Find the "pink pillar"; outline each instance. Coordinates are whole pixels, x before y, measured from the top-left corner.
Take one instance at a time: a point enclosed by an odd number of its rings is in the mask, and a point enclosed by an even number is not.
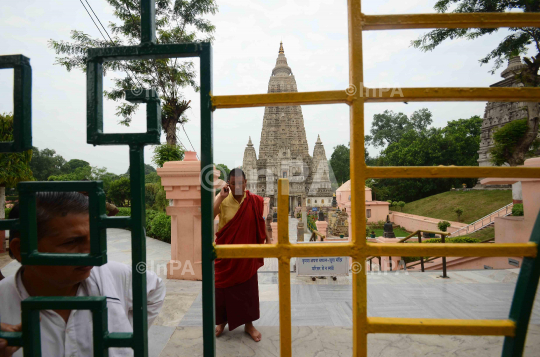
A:
[[[327,235],[327,230],[328,222],[324,221],[317,221],[315,222],[317,229],[317,231],[326,237]]]
[[[157,171],[166,192],[166,198],[172,200],[172,205],[167,208],[167,213],[171,218],[171,260],[167,266],[167,278],[171,279],[192,280],[202,280],[201,259],[201,210],[200,174],[201,168],[195,152],[186,151],[183,161],[166,162],[162,168],[158,168]],[[214,187],[220,187],[225,183],[218,179],[220,172],[214,168]]]
[[[271,234],[272,238],[272,242],[270,243],[277,244],[278,238],[278,223],[276,222],[272,222],[270,223],[272,231]]]
[[[263,217],[266,218],[269,212],[270,208],[270,197],[264,197],[263,213]]]

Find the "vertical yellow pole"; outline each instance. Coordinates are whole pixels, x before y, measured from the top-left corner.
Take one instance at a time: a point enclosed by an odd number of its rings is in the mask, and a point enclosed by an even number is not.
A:
[[[278,259],[279,260],[278,269],[279,288],[280,320],[280,357],[291,357],[292,353],[291,320],[291,303],[290,280],[290,257],[280,255]],[[290,244],[289,237],[289,226],[288,222],[289,204],[289,183],[288,179],[278,179],[278,246],[282,247]],[[282,248],[279,252],[283,252]]]
[[[348,0],[349,63],[349,76],[350,80],[348,92],[353,94],[354,98],[350,107],[350,150],[351,190],[351,209],[352,241],[356,246],[355,252],[353,256],[353,264],[364,268],[366,240],[365,235],[365,166],[364,139],[363,60],[362,45],[361,0]],[[353,299],[353,356],[363,357],[367,356],[367,277],[362,268],[359,273],[353,273],[352,285]]]

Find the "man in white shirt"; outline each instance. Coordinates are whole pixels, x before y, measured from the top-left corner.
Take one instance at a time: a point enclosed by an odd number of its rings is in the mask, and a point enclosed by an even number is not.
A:
[[[133,332],[132,315],[133,311],[132,290],[132,269],[124,264],[110,262],[100,267],[62,266],[24,266],[13,276],[0,281],[0,328],[4,331],[21,331],[21,301],[31,296],[107,296],[108,324],[109,332]],[[48,192],[37,194],[38,248],[39,252],[72,253],[89,253],[90,247],[88,208],[88,197],[76,192]],[[92,329],[92,316],[89,310],[42,310],[40,314],[41,320],[41,348],[43,357],[78,356],[93,356]],[[165,285],[153,272],[147,272],[148,325],[150,326],[159,313],[165,297]],[[10,235],[10,253],[20,262],[20,241],[18,232],[12,231]],[[22,356],[22,350],[7,346],[6,341],[0,338],[0,357]],[[129,348],[113,348],[109,350],[109,356],[131,356],[134,352]],[[9,218],[18,218],[18,209],[14,208]]]

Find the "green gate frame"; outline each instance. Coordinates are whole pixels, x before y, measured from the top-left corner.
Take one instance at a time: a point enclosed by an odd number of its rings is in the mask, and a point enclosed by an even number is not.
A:
[[[161,126],[160,98],[153,89],[136,88],[126,92],[126,101],[147,104],[147,131],[143,133],[116,134],[103,133],[103,62],[122,60],[199,57],[201,77],[201,145],[203,149],[201,154],[202,174],[212,172],[212,112],[210,95],[212,88],[212,50],[211,43],[157,44],[155,33],[155,0],[141,0],[141,44],[137,46],[111,47],[89,49],[87,55],[87,143],[95,145],[129,145],[129,153],[132,209],[130,217],[107,217],[105,210],[105,197],[102,181],[60,182],[22,182],[18,184],[20,195],[21,214],[19,219],[0,220],[0,230],[19,229],[21,233],[23,265],[54,265],[99,266],[107,263],[106,244],[106,228],[131,228],[132,270],[137,273],[137,264],[146,263],[145,205],[144,186],[144,146],[152,144],[160,144]],[[133,349],[135,357],[146,357],[148,353],[148,341],[146,272],[132,275],[133,293],[133,333],[108,333],[106,297],[34,297],[24,300],[21,305],[23,333],[0,332],[0,338],[6,339],[11,346],[24,346],[24,357],[41,357],[39,311],[47,309],[75,309],[92,311],[94,332],[93,336],[94,356],[108,356],[108,347],[128,347]],[[37,230],[35,193],[43,191],[84,191],[89,192],[91,249],[91,254],[70,254],[38,253],[37,248]],[[31,123],[31,72],[30,59],[22,55],[0,56],[0,68],[14,68],[14,142],[0,142],[0,153],[21,152],[32,148]],[[203,224],[212,218],[212,190],[202,187],[203,237],[213,238],[213,225]],[[206,305],[210,298],[213,305],[213,264],[203,266],[204,279],[212,279],[211,290],[203,292]],[[213,309],[204,316],[214,321]],[[208,252],[203,252],[203,260],[209,261]],[[209,182],[212,186],[213,175],[209,175]]]

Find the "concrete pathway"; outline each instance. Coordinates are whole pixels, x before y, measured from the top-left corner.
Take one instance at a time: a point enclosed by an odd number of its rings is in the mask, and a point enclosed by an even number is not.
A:
[[[450,279],[438,279],[439,272],[389,273],[375,273],[368,275],[368,316],[485,319],[507,318],[510,305],[519,269],[509,270],[449,271]],[[308,277],[299,277],[291,273],[291,287],[293,356],[352,356],[352,302],[351,276],[338,277],[336,281],[329,279],[318,279],[314,282]],[[167,294],[163,309],[149,331],[150,357],[183,356],[202,356],[201,299],[202,282],[167,280],[164,267],[170,256],[170,245],[151,238],[147,238],[148,269],[154,271],[166,281]],[[476,356],[500,356],[503,337],[486,337],[377,334],[368,336],[368,356]],[[233,331],[226,331],[217,341],[217,356],[279,356],[279,312],[277,276],[277,260],[274,268],[274,260],[265,260],[265,270],[259,271],[259,285],[261,318],[254,323],[263,335],[263,341],[256,343],[239,328]],[[118,229],[108,229],[108,259],[131,264],[130,232]],[[540,349],[540,305],[537,297],[528,336],[525,356],[537,356]],[[1,270],[7,276],[14,274],[19,266],[17,262],[11,262]],[[296,219],[290,219],[291,243],[296,236]]]

